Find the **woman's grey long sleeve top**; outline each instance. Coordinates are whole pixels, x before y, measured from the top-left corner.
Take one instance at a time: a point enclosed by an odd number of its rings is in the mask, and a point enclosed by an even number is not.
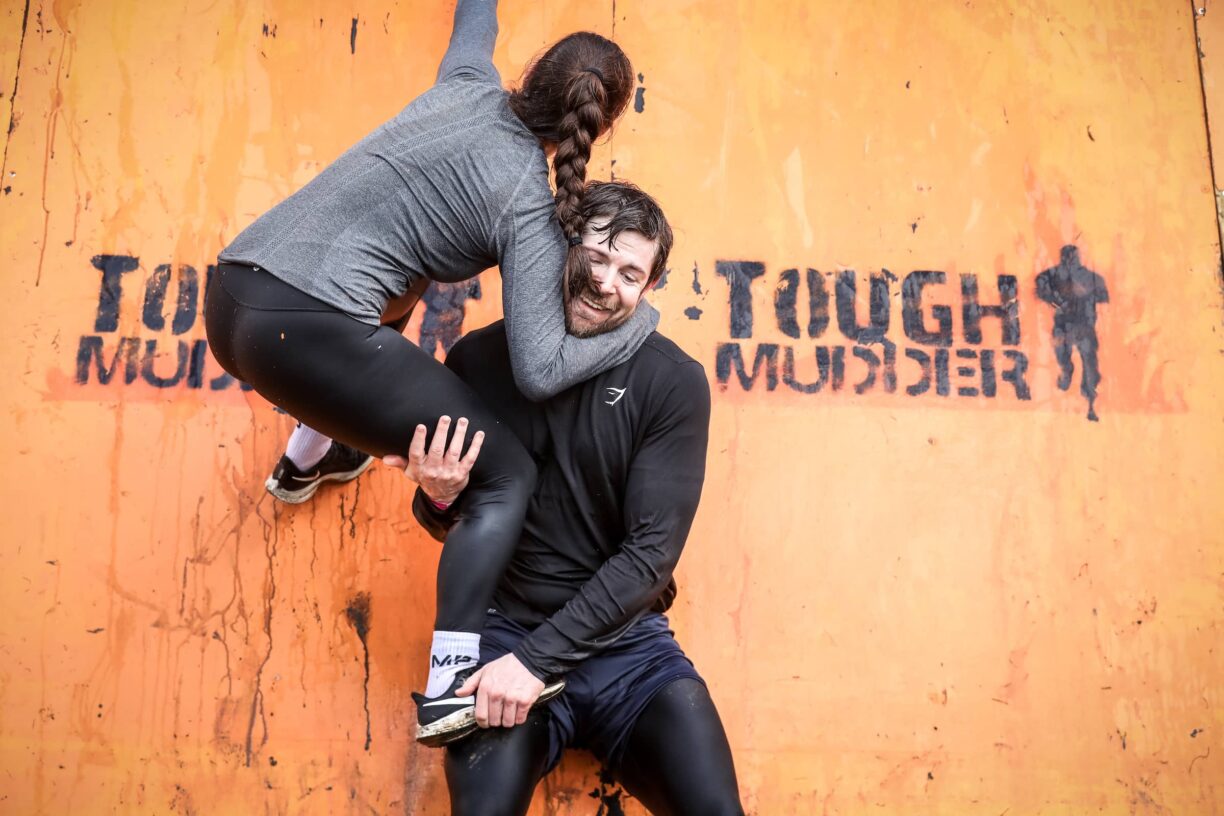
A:
[[[361,321],[377,326],[385,305],[422,277],[445,283],[467,279],[495,265],[500,267],[512,370],[520,390],[531,399],[545,399],[629,359],[656,327],[659,313],[643,302],[629,321],[609,333],[583,340],[566,334],[561,282],[567,243],[556,220],[547,160],[536,138],[511,110],[491,58],[497,34],[496,0],[458,0],[451,40],[433,86],[394,117],[347,151],[306,186],[252,223],[220,255],[221,260],[258,266],[287,283]]]

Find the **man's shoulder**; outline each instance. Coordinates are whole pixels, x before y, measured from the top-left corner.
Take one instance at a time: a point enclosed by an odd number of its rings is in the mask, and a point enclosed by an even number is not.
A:
[[[636,371],[636,376],[645,378],[650,388],[666,402],[676,399],[686,401],[701,394],[708,394],[709,388],[704,367],[672,340],[657,332],[650,334],[634,358],[633,366]]]
[[[452,353],[457,350],[464,349],[489,349],[497,346],[508,347],[508,344],[504,320],[498,320],[486,326],[468,331],[457,341],[452,349]]]
[[[672,340],[655,331],[647,337],[642,346],[626,365],[635,377],[646,377],[657,383],[692,387],[706,381],[704,367]],[[508,357],[508,342],[504,320],[497,320],[489,325],[469,331],[458,340],[449,353],[458,363],[487,364],[493,360]],[[597,375],[587,382],[594,384],[601,375]]]
[[[648,336],[637,356],[650,364],[666,369],[691,365],[702,368],[700,363],[669,338],[656,331]]]
[[[509,351],[504,321],[499,320],[489,325],[468,331],[452,346],[447,355],[447,364],[456,370],[469,371],[474,367],[484,370],[491,364],[499,361],[508,366]]]

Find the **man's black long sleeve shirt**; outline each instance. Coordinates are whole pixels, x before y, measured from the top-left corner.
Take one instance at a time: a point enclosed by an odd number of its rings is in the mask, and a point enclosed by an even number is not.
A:
[[[666,611],[676,595],[672,577],[698,505],[704,476],[710,409],[710,391],[701,365],[656,332],[629,361],[540,403],[531,402],[519,393],[513,382],[504,327],[500,322],[461,338],[449,354],[446,364],[471,386],[505,423],[502,429],[474,429],[492,433],[512,429],[536,460],[540,472],[518,549],[494,596],[495,609],[533,631],[513,652],[533,674],[541,678],[561,674],[610,645],[647,610]],[[413,505],[416,518],[439,541],[463,510],[463,498],[441,513],[418,490]]]

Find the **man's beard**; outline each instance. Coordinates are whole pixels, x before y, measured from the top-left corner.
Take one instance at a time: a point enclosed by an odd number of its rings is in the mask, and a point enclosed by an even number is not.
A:
[[[575,338],[584,339],[594,337],[612,330],[620,324],[610,325],[606,322],[595,324],[585,323],[581,325],[576,325],[570,322],[568,312],[566,315],[566,323],[567,333]]]
[[[603,333],[604,329],[602,325],[588,325],[576,326],[570,322],[568,312],[566,313],[566,328],[568,334],[576,338],[583,339],[593,337]]]
[[[599,335],[613,330],[621,325],[627,320],[631,313],[623,314],[618,314],[615,309],[609,309],[607,317],[603,320],[595,323],[584,321],[578,325],[571,320],[570,303],[580,300],[584,296],[588,300],[602,307],[606,305],[604,296],[588,289],[569,294],[564,305],[564,310],[567,333],[578,338],[587,338]]]

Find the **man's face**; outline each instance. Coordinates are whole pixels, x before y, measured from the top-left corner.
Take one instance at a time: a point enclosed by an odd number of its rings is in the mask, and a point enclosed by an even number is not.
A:
[[[590,285],[572,294],[569,287],[564,287],[567,332],[578,337],[589,337],[613,330],[630,318],[648,287],[646,283],[658,248],[657,241],[648,239],[639,232],[625,229],[616,236],[615,247],[610,246],[607,235],[597,230],[606,223],[606,219],[597,219],[586,225],[583,237],[583,247],[589,257],[592,273]]]

